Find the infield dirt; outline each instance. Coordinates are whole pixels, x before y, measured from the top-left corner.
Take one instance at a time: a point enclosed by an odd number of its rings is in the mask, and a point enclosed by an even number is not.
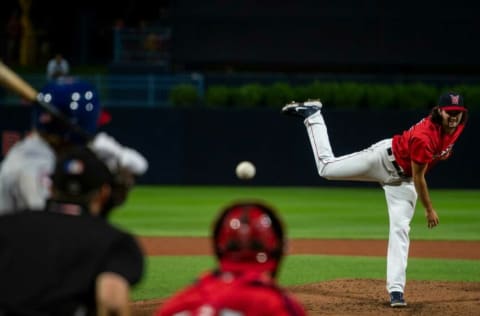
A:
[[[405,293],[408,304],[407,308],[397,309],[391,308],[388,304],[384,280],[354,279],[342,279],[288,287],[287,288],[302,302],[309,315],[358,315],[362,316],[389,315],[480,315],[480,282],[473,282],[408,281],[408,288]],[[294,239],[289,241],[289,254],[298,254],[346,255],[351,256],[385,256],[387,244],[385,240],[329,240],[307,239]],[[410,248],[410,257],[480,260],[480,242],[472,241],[412,241]],[[177,237],[138,237],[139,241],[147,255],[206,255],[211,254],[209,238]],[[153,311],[162,303],[163,298],[153,300],[143,301],[137,301],[132,304],[132,314],[136,316],[153,315]]]

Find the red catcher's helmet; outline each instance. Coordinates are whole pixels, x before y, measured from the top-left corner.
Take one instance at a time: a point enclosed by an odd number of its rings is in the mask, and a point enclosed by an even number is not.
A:
[[[220,262],[221,269],[225,271],[251,270],[262,271],[269,271],[275,274],[278,265],[284,253],[284,232],[282,223],[272,208],[262,203],[256,202],[239,202],[226,207],[220,214],[214,225],[214,232],[213,239],[215,252]]]

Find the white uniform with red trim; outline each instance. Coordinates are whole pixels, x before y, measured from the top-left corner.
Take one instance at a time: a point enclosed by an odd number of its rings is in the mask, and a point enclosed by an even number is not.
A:
[[[426,172],[439,161],[449,158],[454,144],[465,127],[466,116],[461,116],[459,112],[467,112],[462,97],[456,93],[448,92],[440,96],[437,106],[433,109],[430,115],[402,133],[376,143],[364,150],[339,157],[334,156],[330,143],[326,125],[320,110],[323,106],[319,100],[311,100],[301,103],[292,102],[281,109],[284,114],[302,117],[308,133],[319,175],[330,180],[370,181],[380,183],[384,189],[386,198],[390,223],[387,259],[387,289],[391,295],[391,307],[406,306],[403,296],[406,279],[406,272],[408,257],[410,223],[413,217],[417,199],[417,194],[414,182],[412,178],[412,167],[416,167],[416,185],[423,189],[426,185],[423,178]],[[438,224],[438,217],[431,205],[425,205],[429,228],[434,227]],[[428,187],[426,192],[422,192],[423,200],[428,199]]]
[[[406,281],[406,272],[410,240],[409,239],[410,223],[414,214],[417,198],[417,194],[411,176],[411,159],[423,163],[428,163],[430,167],[438,161],[448,157],[455,141],[463,130],[463,124],[459,125],[457,131],[452,136],[441,133],[441,127],[433,124],[429,118],[425,118],[402,134],[394,136],[392,149],[392,139],[385,139],[374,144],[365,150],[339,157],[334,156],[330,143],[326,125],[322,113],[318,111],[304,120],[306,126],[317,167],[320,176],[330,180],[349,180],[379,182],[385,193],[389,217],[389,233],[387,257],[387,292],[404,292]]]
[[[393,155],[388,155],[392,145],[392,139],[386,139],[376,143],[364,150],[340,157],[335,157],[331,147],[325,122],[322,114],[318,111],[303,122],[307,128],[317,167],[320,176],[330,180],[347,180],[379,182],[384,189],[387,203],[390,223],[387,259],[387,292],[398,291],[403,292],[406,281],[406,269],[408,256],[410,223],[413,216],[417,199],[417,195],[412,179],[401,176],[392,162],[394,160]]]

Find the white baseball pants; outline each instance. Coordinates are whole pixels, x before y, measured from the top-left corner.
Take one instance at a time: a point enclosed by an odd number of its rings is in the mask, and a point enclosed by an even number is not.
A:
[[[330,180],[346,180],[376,182],[381,184],[385,193],[389,217],[389,235],[387,257],[387,289],[389,293],[393,291],[404,292],[409,246],[409,239],[410,223],[413,217],[417,199],[417,195],[411,178],[400,177],[392,162],[395,158],[386,151],[391,147],[392,139],[385,139],[361,151],[339,157],[334,156],[329,140],[327,128],[323,117],[319,111],[304,120],[314,155],[319,175]]]

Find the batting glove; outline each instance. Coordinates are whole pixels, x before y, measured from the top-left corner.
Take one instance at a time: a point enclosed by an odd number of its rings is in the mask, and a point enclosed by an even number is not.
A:
[[[145,173],[148,168],[148,163],[145,157],[135,150],[131,148],[123,146],[117,142],[114,138],[103,132],[96,135],[90,146],[93,151],[104,161],[110,170],[114,173],[120,168],[123,168],[129,171],[134,175],[139,176]]]

